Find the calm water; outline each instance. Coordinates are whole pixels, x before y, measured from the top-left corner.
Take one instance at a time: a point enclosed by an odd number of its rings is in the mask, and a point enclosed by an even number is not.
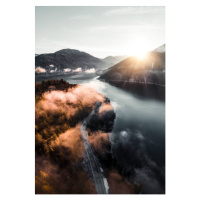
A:
[[[70,83],[84,84],[94,88],[99,92],[109,98],[116,114],[116,118],[114,128],[110,136],[110,138],[112,145],[112,153],[121,167],[125,175],[134,177],[134,180],[138,183],[144,182],[142,193],[165,193],[165,103],[159,101],[146,99],[142,99],[135,95],[131,94],[116,87],[112,86],[107,83],[99,81],[94,75],[89,75],[85,76],[76,74],[78,75],[68,76],[65,75],[56,77],[49,77],[44,80],[53,79],[63,79]],[[41,81],[40,77],[36,75],[36,81]]]

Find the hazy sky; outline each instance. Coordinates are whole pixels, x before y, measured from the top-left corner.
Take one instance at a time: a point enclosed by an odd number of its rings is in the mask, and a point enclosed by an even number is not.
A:
[[[84,51],[94,56],[101,58],[111,55],[115,56],[118,55],[132,55],[141,49],[145,51],[151,50],[165,43],[165,7],[74,7],[66,6],[68,7],[61,6],[63,7],[36,7],[36,53],[52,53],[58,50],[68,48]]]

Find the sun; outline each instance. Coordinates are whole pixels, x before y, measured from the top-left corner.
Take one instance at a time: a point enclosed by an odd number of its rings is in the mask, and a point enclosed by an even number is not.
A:
[[[132,44],[132,47],[129,48],[129,54],[132,56],[134,56],[138,58],[139,59],[144,59],[147,55],[148,51],[149,47],[148,49],[148,44],[145,40],[139,39]]]
[[[141,50],[139,49],[134,53],[134,57],[135,56],[139,59],[144,59],[146,56],[147,55],[147,51],[146,51],[142,49]]]

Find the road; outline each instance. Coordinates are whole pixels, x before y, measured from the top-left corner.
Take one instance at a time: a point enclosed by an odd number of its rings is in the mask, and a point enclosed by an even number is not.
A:
[[[97,104],[95,109],[84,121],[81,127],[82,138],[84,143],[85,151],[85,155],[87,162],[88,167],[92,175],[93,180],[95,185],[96,190],[98,194],[107,194],[108,192],[108,191],[105,186],[104,183],[105,178],[104,177],[100,169],[100,165],[98,160],[95,156],[93,152],[87,139],[87,133],[86,129],[87,123],[95,113],[96,112],[97,112],[100,106],[100,104]]]

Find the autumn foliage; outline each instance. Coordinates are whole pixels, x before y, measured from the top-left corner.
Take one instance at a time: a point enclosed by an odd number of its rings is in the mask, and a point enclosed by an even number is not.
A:
[[[62,80],[61,81],[55,80],[44,82],[36,83],[35,120],[35,194],[50,194],[54,193],[59,194],[81,194],[96,193],[94,185],[81,166],[81,162],[83,161],[84,149],[80,131],[80,123],[92,110],[96,99],[94,96],[94,101],[88,102],[82,97],[79,90],[82,90],[86,88],[80,88],[76,85],[72,85]],[[95,94],[94,90],[89,93]],[[102,96],[101,95],[97,97],[97,99]]]

